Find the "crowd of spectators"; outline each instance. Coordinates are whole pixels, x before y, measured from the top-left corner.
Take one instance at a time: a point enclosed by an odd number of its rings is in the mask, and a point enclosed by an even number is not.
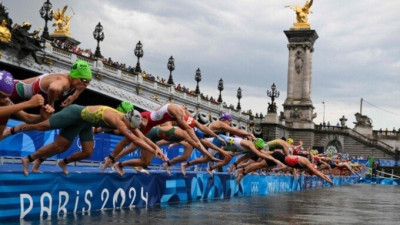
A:
[[[141,76],[145,79],[151,80],[152,81],[156,81],[156,79],[152,74],[146,73],[144,70],[141,74]]]
[[[210,97],[207,95],[202,94],[204,93],[200,93],[200,95],[201,99],[209,101],[215,104],[218,104],[217,99],[211,96]]]
[[[186,86],[181,86],[181,84],[178,84],[175,88],[176,90],[184,92],[188,94],[194,95],[196,94],[194,90],[189,90],[191,89],[184,87]]]
[[[93,51],[92,53],[91,49],[84,49],[80,48],[76,45],[75,45],[71,42],[67,40],[63,42],[60,40],[55,39],[53,42],[53,45],[60,48],[74,53],[78,55],[81,55],[86,57],[93,58],[94,56]]]
[[[94,54],[91,49],[83,49],[78,47],[78,46],[67,40],[63,41],[55,39],[53,42],[53,45],[59,48],[75,53],[75,54],[84,56],[90,58],[94,58]],[[113,67],[133,73],[135,71],[135,67],[130,66],[126,66],[126,64],[115,61],[110,57],[102,57],[101,59],[103,63]]]
[[[131,66],[126,66],[126,64],[124,63],[120,63],[116,61],[112,60],[112,58],[110,57],[106,58],[102,58],[102,61],[103,63],[116,68],[119,69],[124,70],[128,72],[132,72],[131,73],[135,72],[135,68]]]
[[[396,136],[398,132],[399,134],[400,132],[400,127],[396,132],[396,128],[394,126],[392,131],[391,129],[391,131],[387,128],[383,130],[382,128],[379,129],[378,134],[385,135],[392,135]]]

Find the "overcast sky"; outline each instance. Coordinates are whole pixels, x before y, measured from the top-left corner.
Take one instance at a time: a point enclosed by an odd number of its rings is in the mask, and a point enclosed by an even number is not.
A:
[[[288,55],[287,38],[282,31],[290,29],[295,19],[295,12],[283,6],[291,4],[303,5],[305,0],[200,0],[196,1],[180,0],[84,0],[51,0],[54,9],[61,8],[68,3],[67,15],[75,14],[71,21],[71,35],[81,42],[81,48],[91,48],[94,52],[96,45],[92,33],[97,23],[101,22],[104,28],[105,38],[101,45],[102,54],[115,60],[135,67],[137,59],[132,51],[139,40],[143,43],[144,56],[141,60],[141,69],[156,76],[168,78],[167,60],[172,55],[175,59],[174,81],[195,90],[196,83],[194,77],[197,68],[201,68],[202,76],[199,89],[210,96],[218,97],[217,83],[221,77],[224,81],[223,100],[230,104],[237,105],[236,90],[241,87],[243,95],[241,101],[242,109],[265,114],[270,100],[265,93],[274,82],[281,94],[277,101],[278,111],[283,111],[282,104],[286,97]],[[399,16],[400,0],[314,0],[309,17],[310,26],[318,33],[319,39],[314,43],[312,89],[312,102],[318,115],[314,122],[318,124],[323,120],[323,100],[325,104],[325,120],[335,125],[343,115],[348,118],[348,126],[352,127],[355,120],[354,114],[360,111],[360,99],[364,98],[362,113],[368,115],[373,121],[374,129],[400,127],[400,43],[400,21]],[[39,10],[45,0],[2,0],[3,4],[8,8],[10,17],[17,23],[28,21],[32,23],[32,30],[45,25],[39,14]],[[49,32],[55,31],[52,26]]]

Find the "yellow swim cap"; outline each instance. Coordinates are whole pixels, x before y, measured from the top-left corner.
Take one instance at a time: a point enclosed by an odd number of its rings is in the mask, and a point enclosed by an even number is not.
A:
[[[316,149],[312,150],[311,151],[311,152],[313,155],[317,155],[319,153],[318,150],[314,150]]]

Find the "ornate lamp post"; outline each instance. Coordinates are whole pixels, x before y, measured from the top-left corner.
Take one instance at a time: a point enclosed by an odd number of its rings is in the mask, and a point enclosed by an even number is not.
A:
[[[169,78],[167,82],[168,84],[173,85],[174,85],[174,84],[172,76],[172,71],[175,69],[174,60],[173,56],[171,56],[168,61],[167,67],[170,72]]]
[[[96,25],[95,30],[93,32],[94,39],[97,40],[97,45],[96,50],[94,56],[97,58],[101,58],[102,56],[100,50],[99,42],[104,40],[104,36],[103,27],[99,21],[98,25]]]
[[[323,124],[325,124],[325,102],[324,101],[322,102],[323,106]]]
[[[200,94],[199,85],[200,80],[201,82],[201,72],[199,68],[196,70],[196,72],[195,79],[197,83],[196,89],[195,92],[196,94]]]
[[[41,16],[45,21],[45,26],[41,37],[45,39],[50,39],[49,33],[48,30],[47,22],[52,20],[53,19],[52,6],[52,5],[49,0],[47,0],[47,1],[43,3],[43,5],[39,11],[39,12]]]
[[[221,78],[218,83],[218,89],[220,93],[219,92],[218,103],[222,103],[223,102],[221,94],[221,91],[224,89],[223,82],[222,78]]]
[[[135,70],[136,73],[138,74],[142,72],[141,70],[140,63],[140,58],[143,57],[144,53],[143,50],[143,46],[141,42],[139,41],[136,45],[136,47],[134,51],[134,53],[138,60],[137,59],[137,64]]]
[[[269,90],[267,90],[267,96],[271,98],[271,103],[268,103],[268,112],[271,113],[277,113],[277,107],[275,101],[274,103],[275,98],[278,98],[280,94],[280,92],[276,90],[276,86],[273,82],[273,85],[271,87],[271,91]]]
[[[240,87],[239,87],[237,91],[237,93],[238,103],[236,108],[237,110],[241,110],[240,100],[242,97],[242,91]]]

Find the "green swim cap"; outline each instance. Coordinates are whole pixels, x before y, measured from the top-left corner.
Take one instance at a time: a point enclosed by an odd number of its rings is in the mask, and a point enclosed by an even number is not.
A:
[[[122,101],[118,106],[116,109],[120,112],[125,113],[130,112],[128,111],[134,110],[134,106],[131,102],[127,101]]]
[[[261,138],[257,138],[257,140],[253,141],[253,144],[257,147],[261,149],[264,149],[265,145],[265,143],[263,139]]]
[[[91,69],[88,63],[82,60],[77,60],[72,66],[70,72],[70,77],[73,78],[77,78],[92,79],[92,74]]]

